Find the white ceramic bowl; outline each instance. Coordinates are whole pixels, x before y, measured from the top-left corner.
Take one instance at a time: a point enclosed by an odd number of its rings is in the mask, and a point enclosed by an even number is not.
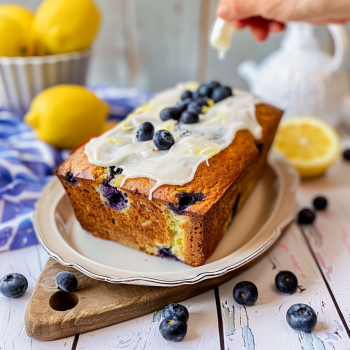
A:
[[[29,108],[31,101],[38,93],[47,88],[59,84],[74,84],[85,85],[86,81],[88,66],[91,54],[90,49],[85,51],[45,56],[21,57],[0,57],[0,107],[21,115],[25,113]]]

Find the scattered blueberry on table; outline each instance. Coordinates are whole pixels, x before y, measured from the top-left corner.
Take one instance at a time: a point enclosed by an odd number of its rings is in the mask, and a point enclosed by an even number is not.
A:
[[[185,321],[181,318],[176,316],[170,316],[166,318],[160,323],[159,329],[160,333],[164,339],[169,341],[176,342],[180,341],[183,339],[187,332],[187,325]]]
[[[311,209],[305,208],[300,211],[298,215],[298,223],[301,224],[312,224],[315,220],[316,216],[315,214]]]
[[[325,210],[328,204],[328,202],[326,198],[322,196],[317,196],[313,201],[313,205],[316,210]]]
[[[350,149],[345,149],[343,152],[343,156],[344,160],[349,161],[350,161]]]
[[[153,141],[156,147],[160,150],[169,150],[175,143],[175,141],[172,135],[169,131],[165,130],[160,130],[156,132],[153,137]]]
[[[60,290],[66,292],[71,292],[75,290],[77,288],[78,282],[77,278],[71,273],[67,271],[61,271],[63,272],[59,272],[56,276],[56,287]]]
[[[297,278],[292,272],[288,271],[281,271],[276,275],[275,279],[275,283],[277,290],[281,292],[281,293],[292,294],[297,290],[298,284],[298,280]]]
[[[189,320],[189,313],[186,307],[180,304],[174,303],[172,303],[168,305],[163,309],[162,314],[163,318],[167,318],[171,316],[175,316],[181,318],[186,322]]]
[[[314,310],[309,305],[303,304],[293,304],[288,310],[286,315],[286,319],[290,327],[298,331],[311,332],[315,326],[317,322],[317,316]]]
[[[24,294],[28,287],[28,282],[26,278],[26,277],[21,274],[17,273],[10,273],[1,278],[0,283],[0,294],[5,295],[3,296],[14,298],[22,296]]]
[[[154,127],[152,123],[148,122],[143,122],[145,123],[141,124],[137,133],[138,140],[141,141],[147,141],[152,139],[154,134]]]
[[[235,301],[239,304],[246,306],[250,306],[254,305],[258,298],[258,290],[256,286],[251,282],[247,281],[244,281],[237,283],[233,290],[233,297]]]

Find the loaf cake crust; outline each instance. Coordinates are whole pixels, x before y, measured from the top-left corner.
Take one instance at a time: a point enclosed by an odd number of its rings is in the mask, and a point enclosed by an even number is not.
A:
[[[246,130],[238,131],[231,145],[211,158],[209,167],[205,162],[200,164],[192,181],[182,186],[164,185],[153,191],[152,201],[147,198],[156,181],[147,178],[127,179],[121,188],[120,184],[124,177],[122,169],[106,168],[94,165],[89,162],[83,145],[72,151],[68,158],[61,164],[55,172],[65,189],[77,217],[83,229],[89,231],[96,237],[116,241],[150,254],[159,256],[170,255],[191,266],[200,266],[210,257],[226,230],[234,215],[242,206],[262,174],[268,153],[283,112],[262,102],[256,106],[256,117],[263,130],[261,139],[257,143],[250,132]]]

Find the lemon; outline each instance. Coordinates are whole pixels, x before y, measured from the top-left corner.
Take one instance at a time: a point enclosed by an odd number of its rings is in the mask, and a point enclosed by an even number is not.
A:
[[[73,85],[56,85],[45,90],[38,94],[34,99],[31,104],[29,112],[25,115],[25,121],[34,128],[39,138],[49,143],[58,148],[73,148],[90,137],[101,133],[103,129],[105,120],[108,115],[108,108],[106,104],[100,100],[91,92],[83,86]]]
[[[338,158],[341,152],[341,145],[339,136],[331,126],[319,119],[314,117],[295,117],[281,121],[273,146],[274,149],[284,155],[297,170],[303,178],[312,178],[323,174]]]
[[[29,9],[23,6],[18,5],[14,4],[2,4],[0,7],[0,16],[2,15],[15,21],[23,27],[27,34],[31,36],[32,43],[31,47],[33,47],[32,52],[28,52],[27,56],[32,55],[41,55],[39,56],[46,54],[43,48],[37,41],[36,43],[32,34],[32,26],[34,18],[34,13]]]
[[[26,30],[20,23],[8,16],[4,14],[0,14],[0,56],[14,57],[19,56],[31,56],[34,51],[34,47],[30,31]]]
[[[16,21],[21,24],[24,28],[26,28],[30,30],[34,18],[34,14],[31,10],[19,5],[13,4],[4,4],[0,5],[0,16],[3,15]]]
[[[35,38],[45,49],[48,54],[57,54],[83,50],[89,48],[98,30],[100,22],[100,13],[93,0],[44,0],[39,7],[35,15],[33,26],[33,30]]]

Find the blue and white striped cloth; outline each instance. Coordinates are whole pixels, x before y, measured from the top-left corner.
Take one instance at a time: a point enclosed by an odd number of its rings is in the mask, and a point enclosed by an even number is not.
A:
[[[50,179],[55,168],[60,164],[67,154],[67,151],[59,151],[45,142],[38,140],[32,130],[23,122],[21,117],[5,111],[0,111],[0,252],[24,247],[38,243],[33,229],[32,218],[35,202],[40,198],[42,189]],[[134,89],[125,89],[110,86],[106,87],[92,87],[98,97],[104,99],[110,104],[111,118],[116,119],[122,119],[136,107],[149,99],[152,95],[148,93]]]

